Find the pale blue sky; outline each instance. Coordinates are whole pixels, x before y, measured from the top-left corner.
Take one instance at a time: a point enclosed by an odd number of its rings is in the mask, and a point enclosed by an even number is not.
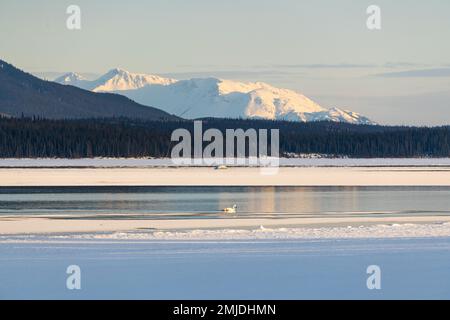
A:
[[[134,72],[168,74],[180,78],[208,75],[250,81],[262,81],[300,91],[326,107],[343,107],[363,113],[381,123],[414,124],[450,124],[450,8],[450,0],[381,0],[377,1],[355,0],[240,0],[217,1],[213,0],[132,0],[127,1],[81,0],[36,0],[30,1],[0,0],[0,58],[31,72],[64,72],[69,71],[103,73],[116,66]],[[66,7],[71,4],[78,4],[82,11],[82,31],[71,31],[66,28]],[[380,5],[382,12],[382,31],[371,31],[366,28],[366,8],[372,4]]]

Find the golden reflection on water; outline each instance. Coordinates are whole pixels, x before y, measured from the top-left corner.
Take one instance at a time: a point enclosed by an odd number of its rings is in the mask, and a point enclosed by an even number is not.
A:
[[[322,212],[334,212],[358,207],[358,191],[356,187],[342,187],[340,197],[336,197],[336,192],[327,188],[323,188],[319,189],[315,187],[314,190],[309,187],[280,187],[268,186],[266,187],[247,187],[242,190],[245,195],[245,211],[255,213],[266,213],[279,214],[293,212],[303,214]],[[221,192],[218,201],[220,208],[228,207],[234,204],[233,200],[237,198],[236,194],[231,192]]]

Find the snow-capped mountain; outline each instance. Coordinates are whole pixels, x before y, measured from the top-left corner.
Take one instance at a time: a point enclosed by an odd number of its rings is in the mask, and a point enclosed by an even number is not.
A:
[[[167,85],[176,82],[176,80],[161,77],[153,75],[131,73],[121,69],[116,68],[111,70],[96,80],[88,80],[76,73],[68,73],[54,80],[61,84],[71,85],[96,92],[106,92],[138,89],[148,85]]]
[[[71,72],[57,78],[54,81],[61,84],[71,85],[82,88],[82,89],[91,90],[89,83],[92,81],[87,80],[81,75],[77,73]]]
[[[376,124],[369,119],[357,113],[336,108],[328,109],[324,108],[305,96],[292,90],[277,88],[262,82],[247,83],[213,78],[197,78],[179,81],[152,75],[134,74],[118,69],[114,69],[94,81],[86,80],[74,73],[67,74],[55,80],[60,83],[73,85],[88,90],[99,92],[113,92],[121,94],[144,105],[152,106],[181,117],[193,119],[207,117],[236,118],[254,118],[308,122],[313,121],[331,121],[361,124]]]
[[[82,90],[72,86],[67,86],[44,80],[27,73],[0,59],[0,116],[7,117],[39,117],[47,119],[83,119],[90,118],[123,117],[131,119],[162,120],[180,120],[179,118],[158,109],[147,106],[141,105],[121,95],[105,93],[99,94],[86,90]],[[65,82],[84,81],[76,75],[71,74],[64,78]]]

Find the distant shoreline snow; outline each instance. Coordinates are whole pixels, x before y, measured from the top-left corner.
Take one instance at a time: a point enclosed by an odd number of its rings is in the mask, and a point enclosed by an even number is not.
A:
[[[131,168],[154,167],[179,167],[179,165],[172,163],[171,159],[167,158],[92,158],[70,159],[48,158],[12,158],[10,159],[0,159],[0,168]],[[450,166],[450,158],[369,158],[365,159],[359,158],[308,158],[280,158],[280,166],[283,167],[446,167]],[[202,167],[202,165],[196,165],[196,167]]]

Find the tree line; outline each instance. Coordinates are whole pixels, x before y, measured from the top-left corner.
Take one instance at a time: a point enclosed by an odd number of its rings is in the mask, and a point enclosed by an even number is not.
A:
[[[192,132],[193,128],[193,121],[142,121],[119,118],[65,120],[52,120],[26,117],[16,118],[0,117],[0,158],[26,158],[47,157],[68,158],[113,157],[168,157],[175,143],[170,141],[171,134],[175,129],[184,128]],[[450,157],[450,126],[434,127],[412,127],[355,125],[343,123],[324,122],[304,123],[282,121],[202,118],[204,130],[215,127],[224,133],[226,129],[280,129],[280,154],[316,154],[365,158],[378,157]]]

